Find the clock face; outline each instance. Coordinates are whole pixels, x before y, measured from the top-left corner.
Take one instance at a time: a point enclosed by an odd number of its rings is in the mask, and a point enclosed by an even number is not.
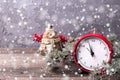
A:
[[[81,40],[77,43],[76,51],[75,52],[75,56],[77,63],[78,64],[83,67],[83,68],[87,70],[94,71],[95,69],[99,69],[103,67],[104,67],[104,63],[108,63],[111,58],[111,52],[108,45],[105,41],[98,37],[90,36],[88,37],[87,37]]]

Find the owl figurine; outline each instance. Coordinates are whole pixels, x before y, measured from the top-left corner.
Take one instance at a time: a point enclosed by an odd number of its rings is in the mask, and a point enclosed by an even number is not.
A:
[[[44,33],[39,36],[36,34],[34,34],[33,40],[39,42],[41,42],[39,49],[39,50],[42,55],[46,55],[46,53],[50,53],[51,51],[55,49],[60,50],[62,50],[62,44],[68,40],[67,38],[66,38],[62,35],[58,35],[56,31],[54,30],[53,26],[49,25],[50,26],[47,26]]]

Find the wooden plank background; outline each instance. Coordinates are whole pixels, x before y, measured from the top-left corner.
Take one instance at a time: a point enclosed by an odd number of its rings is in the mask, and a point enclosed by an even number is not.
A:
[[[54,72],[49,68],[46,66],[47,64],[45,60],[44,56],[42,56],[38,54],[36,54],[37,49],[29,48],[10,49],[8,48],[0,48],[0,80],[92,80],[89,76],[89,74],[81,73],[81,71],[78,71],[78,67],[73,63],[75,62],[71,63],[68,63],[60,64],[60,69],[58,71],[54,71]],[[65,69],[64,67],[65,65],[69,65],[69,69]],[[74,74],[77,73],[79,74]]]

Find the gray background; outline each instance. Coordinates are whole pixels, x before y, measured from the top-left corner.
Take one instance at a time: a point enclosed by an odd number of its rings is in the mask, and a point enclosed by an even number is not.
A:
[[[92,28],[95,27],[102,33],[109,36],[110,33],[114,33],[118,35],[120,39],[120,0],[0,0],[0,47],[18,48],[23,47],[21,48],[28,47],[38,47],[39,45],[39,43],[31,41],[34,33],[40,34],[43,33],[47,24],[53,24],[55,28],[55,30],[64,35],[67,37],[71,36],[75,38],[78,37],[86,32]]]

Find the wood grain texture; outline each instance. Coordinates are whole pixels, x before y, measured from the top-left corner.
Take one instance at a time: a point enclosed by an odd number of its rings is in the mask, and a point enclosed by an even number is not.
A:
[[[24,48],[14,49],[1,48],[0,51],[1,52],[0,55],[0,80],[88,80],[90,78],[89,75],[89,74],[79,72],[78,69],[78,68],[74,63],[74,62],[63,63],[61,64],[60,62],[60,66],[58,70],[54,70],[54,71],[46,66],[47,64],[45,60],[44,56],[42,56],[38,54],[36,54],[37,49]],[[69,67],[69,69],[65,69],[64,65],[68,65]],[[79,74],[75,75],[76,71]],[[92,80],[91,78],[90,80]]]
[[[64,65],[67,65],[65,64],[61,64],[60,69],[56,71],[53,72],[51,69],[46,66],[47,64],[45,60],[44,56],[42,56],[36,53],[37,49],[29,48],[10,49],[6,48],[0,48],[0,73],[1,71],[0,78],[2,80],[7,80],[5,79],[10,80],[55,80],[53,79],[58,80],[64,80],[64,78],[70,78],[68,77],[63,77],[63,73],[69,76],[71,76],[71,79],[75,79],[77,80],[77,78],[79,79],[78,74],[75,78],[74,75],[74,71],[78,69],[74,64],[75,63],[72,63],[75,67],[70,70],[64,69]],[[71,64],[70,62],[69,64]]]

